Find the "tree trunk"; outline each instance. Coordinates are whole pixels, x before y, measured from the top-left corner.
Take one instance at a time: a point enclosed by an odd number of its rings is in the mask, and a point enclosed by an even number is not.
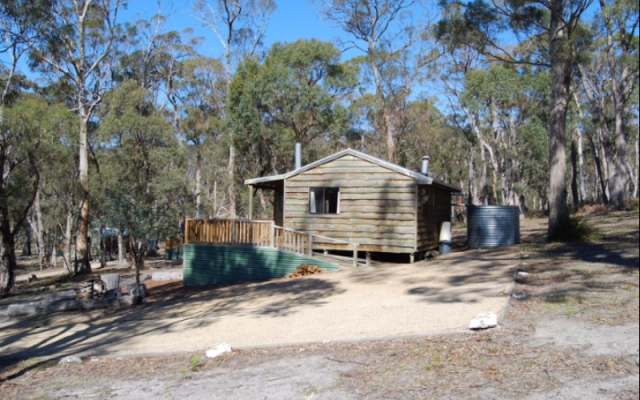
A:
[[[52,268],[56,268],[57,266],[57,256],[56,258],[57,251],[55,238],[55,234],[53,240],[53,243],[50,255],[49,264]]]
[[[468,204],[477,205],[478,197],[477,186],[475,183],[475,152],[473,148],[471,148],[469,161],[469,186],[468,190],[469,194]]]
[[[485,151],[484,146],[480,145],[481,162],[481,166],[480,189],[480,193],[481,199],[480,197],[481,204],[485,206],[489,204],[488,181],[487,176],[487,163]]]
[[[45,240],[44,226],[41,207],[40,198],[40,189],[38,189],[35,198],[33,206],[33,211],[35,215],[35,222],[32,218],[29,222],[31,228],[36,234],[37,253],[38,259],[39,269],[41,270],[45,269],[48,265],[47,260],[47,250]]]
[[[67,200],[67,211],[65,231],[64,235],[63,254],[63,263],[68,275],[72,275],[74,271],[72,266],[71,257],[71,243],[72,239],[73,217],[73,200],[74,196],[72,194]]]
[[[228,167],[229,183],[228,189],[229,201],[229,218],[234,219],[236,218],[237,198],[235,190],[235,173],[234,169],[235,163],[235,149],[232,145],[229,149],[229,163]]]
[[[118,265],[121,267],[127,266],[126,265],[124,242],[123,236],[121,232],[119,232],[117,237],[118,243]]]
[[[31,231],[30,226],[26,225],[24,227],[22,254],[24,256],[30,256],[32,255],[31,246]]]
[[[624,24],[619,19],[617,22],[621,31],[616,34],[622,45],[620,46],[621,56],[616,56],[614,48],[614,33],[613,31],[611,17],[607,15],[604,19],[607,35],[607,58],[611,74],[613,98],[615,114],[615,151],[616,157],[613,176],[610,180],[610,208],[619,208],[624,204],[626,185],[629,176],[626,170],[627,158],[627,151],[625,105],[625,96],[628,89],[629,68],[626,59],[629,55],[624,36],[626,34]],[[607,8],[606,4],[604,0],[599,0],[601,10]],[[637,13],[636,15],[636,29],[637,27]],[[620,64],[622,68],[617,68]],[[604,14],[610,14],[608,11]],[[618,76],[618,69],[620,72]]]
[[[0,245],[0,296],[9,292],[15,284],[15,272],[17,265],[15,250],[15,238],[8,224],[3,223],[2,230],[2,241]]]
[[[635,165],[628,164],[628,168],[633,185],[634,189],[633,190],[632,197],[637,198],[638,196],[638,185],[639,187],[638,178],[638,164],[640,152],[638,139],[636,139],[635,148]]]
[[[551,113],[549,135],[549,197],[548,240],[554,240],[562,234],[562,223],[568,219],[569,211],[567,206],[566,173],[565,134],[569,91],[571,80],[570,64],[567,60],[568,54],[565,26],[562,17],[564,9],[564,0],[550,0],[550,7],[551,15],[549,36],[550,46],[551,72]]]
[[[581,197],[580,201],[584,203],[587,199],[585,184],[585,179],[583,145],[584,134],[583,133],[579,123],[576,124],[577,138],[578,155],[579,177],[579,182]],[[574,96],[580,119],[583,119],[583,113],[577,96],[574,92]]]
[[[195,199],[196,213],[195,218],[201,218],[201,205],[202,201],[201,194],[201,180],[202,158],[200,146],[198,143],[196,146],[196,160],[195,189]]]
[[[573,200],[573,204],[576,209],[580,207],[580,200],[578,190],[578,163],[577,136],[574,129],[574,134],[572,135],[571,148],[571,164],[572,168],[571,185],[572,196]]]
[[[380,71],[374,60],[373,55],[376,54],[375,43],[371,42],[369,46],[368,51],[370,58],[369,64],[374,74],[374,78],[376,89],[376,94],[380,102],[383,127],[387,149],[387,158],[389,162],[395,162],[395,141],[393,135],[393,130],[391,116],[388,103],[384,92],[384,88]]]
[[[84,107],[80,103],[81,122],[80,126],[79,155],[79,180],[82,196],[78,221],[78,231],[76,239],[76,256],[78,260],[75,269],[75,273],[90,273],[91,271],[88,241],[89,219],[89,192],[88,147],[88,118],[82,114],[84,113]]]

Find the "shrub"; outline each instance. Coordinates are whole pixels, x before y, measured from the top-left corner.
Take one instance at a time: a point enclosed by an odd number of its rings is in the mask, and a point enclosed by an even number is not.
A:
[[[594,228],[582,218],[577,216],[569,216],[560,221],[560,226],[555,237],[550,237],[548,241],[555,242],[570,242],[574,241],[581,242],[590,242],[598,240],[599,236],[595,228]]]

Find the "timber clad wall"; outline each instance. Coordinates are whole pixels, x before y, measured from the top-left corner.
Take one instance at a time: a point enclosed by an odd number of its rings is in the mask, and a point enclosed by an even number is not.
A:
[[[296,230],[310,232],[315,234],[358,243],[360,251],[411,253],[416,249],[416,187],[414,179],[351,155],[347,155],[292,177],[285,181],[285,193],[284,226]],[[340,187],[340,214],[309,214],[309,187]]]

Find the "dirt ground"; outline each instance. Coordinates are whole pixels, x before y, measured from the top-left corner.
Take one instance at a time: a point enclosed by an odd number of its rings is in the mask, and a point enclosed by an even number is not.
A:
[[[639,300],[638,211],[625,212],[588,214],[584,218],[598,230],[600,237],[596,242],[585,244],[544,244],[545,220],[522,220],[522,244],[513,249],[530,255],[519,267],[530,275],[518,281],[501,327],[487,331],[383,340],[367,340],[344,343],[332,342],[242,349],[214,359],[206,359],[201,351],[151,357],[99,357],[85,359],[82,364],[57,365],[57,361],[34,357],[0,366],[0,399],[118,398],[167,399],[179,398],[202,399],[411,399],[432,398],[493,399],[497,398],[560,399],[637,399],[639,394]],[[156,301],[169,301],[183,295],[177,283],[168,282],[155,288]]]

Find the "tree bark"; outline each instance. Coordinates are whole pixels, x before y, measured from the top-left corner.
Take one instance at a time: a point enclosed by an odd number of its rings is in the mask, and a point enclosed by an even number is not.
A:
[[[125,251],[125,247],[124,240],[123,236],[121,232],[119,232],[117,237],[118,243],[118,265],[121,267],[126,266]]]
[[[39,269],[41,270],[45,269],[48,265],[47,258],[47,254],[45,240],[44,227],[40,199],[40,190],[39,187],[35,197],[33,207],[33,211],[35,215],[35,222],[33,219],[29,220],[29,224],[31,228],[36,234],[36,240],[38,261]]]
[[[548,239],[553,241],[562,234],[562,223],[569,218],[569,210],[567,205],[566,170],[565,136],[569,89],[571,81],[570,64],[567,59],[567,44],[565,28],[563,20],[564,0],[550,0],[550,7],[551,15],[549,36],[551,67],[551,113],[549,133],[549,196]]]
[[[195,218],[201,218],[201,211],[202,213],[201,207],[202,199],[201,190],[201,180],[202,158],[200,145],[196,143],[196,163],[195,186],[195,197],[196,213]]]
[[[66,212],[67,212],[65,228],[63,250],[63,263],[65,268],[68,275],[72,275],[74,271],[72,266],[71,257],[72,227],[73,229],[73,205],[75,197],[72,190],[71,195],[67,199]]]
[[[577,141],[578,160],[579,172],[579,182],[581,198],[580,199],[583,204],[587,199],[586,188],[585,188],[584,165],[583,142],[584,136],[582,130],[579,123],[577,125],[576,123]],[[580,103],[577,96],[574,92],[574,97],[576,105],[580,119],[583,119],[584,117]]]
[[[2,242],[0,245],[0,295],[8,293],[15,283],[15,272],[17,265],[15,250],[15,240],[13,235],[10,231],[10,227],[2,225]]]
[[[78,221],[78,231],[76,239],[76,256],[78,259],[75,269],[75,273],[90,273],[91,269],[89,257],[88,235],[89,225],[89,191],[88,156],[88,118],[85,114],[84,106],[79,99],[80,114],[79,149],[79,180],[82,196]]]
[[[576,209],[580,206],[580,200],[578,190],[578,163],[577,136],[574,129],[574,134],[572,135],[571,148],[571,164],[572,168],[571,185],[571,189],[573,201],[573,204]]]
[[[24,230],[23,238],[22,255],[25,256],[30,256],[32,255],[31,244],[31,232],[30,223],[29,225],[25,225]]]
[[[628,90],[627,83],[629,71],[627,60],[622,59],[629,55],[626,44],[625,35],[626,34],[623,21],[617,21],[621,30],[617,35],[621,45],[619,49],[622,54],[621,58],[616,56],[614,48],[614,34],[610,17],[605,17],[604,20],[607,36],[607,59],[611,73],[612,87],[615,116],[615,149],[616,157],[612,179],[610,179],[610,208],[618,208],[623,205],[625,198],[625,190],[627,181],[629,177],[626,170],[627,156],[626,124],[625,117],[625,97]],[[599,0],[601,10],[607,8],[606,4],[604,0]],[[617,74],[620,69],[620,75]],[[621,64],[621,68],[617,67]]]

